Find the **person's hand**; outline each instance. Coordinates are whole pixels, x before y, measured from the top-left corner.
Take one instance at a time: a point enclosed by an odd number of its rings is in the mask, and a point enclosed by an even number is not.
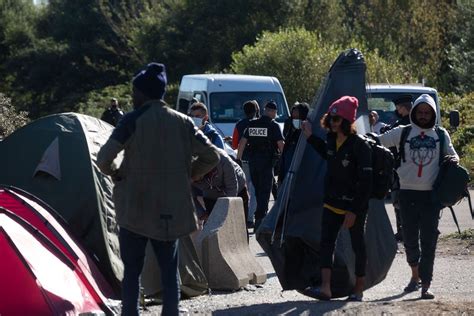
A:
[[[308,138],[312,135],[312,125],[308,120],[304,120],[302,123],[301,128],[303,132],[307,139]]]
[[[356,217],[356,214],[355,214],[351,212],[347,212],[345,215],[344,221],[343,223],[343,227],[348,229],[352,227],[354,225]]]

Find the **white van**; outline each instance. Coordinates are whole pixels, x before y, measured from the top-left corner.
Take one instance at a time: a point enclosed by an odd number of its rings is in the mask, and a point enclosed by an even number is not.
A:
[[[191,101],[194,98],[205,104],[208,108],[210,121],[223,137],[232,136],[234,126],[237,121],[245,117],[242,106],[245,101],[252,100],[256,100],[260,106],[262,112],[265,104],[272,99],[278,106],[278,111],[276,121],[282,124],[289,116],[289,112],[287,102],[282,88],[277,78],[265,76],[240,75],[232,74],[197,74],[195,75],[186,75],[182,77],[178,95],[176,109],[181,112],[187,114]]]
[[[439,98],[436,89],[420,85],[408,84],[391,85],[387,84],[375,84],[366,86],[368,105],[369,111],[377,111],[379,115],[379,121],[389,125],[394,123],[397,119],[395,112],[395,105],[392,101],[404,95],[411,95],[414,101],[422,94],[428,94],[436,101],[436,110],[437,120],[436,124],[440,124],[440,113]]]

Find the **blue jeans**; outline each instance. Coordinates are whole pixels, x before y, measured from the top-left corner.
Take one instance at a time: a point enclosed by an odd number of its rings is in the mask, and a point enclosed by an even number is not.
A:
[[[178,308],[180,295],[178,269],[178,240],[170,241],[159,241],[131,232],[124,228],[120,228],[119,239],[121,256],[124,266],[124,277],[122,281],[122,316],[139,315],[138,303],[139,293],[139,279],[143,268],[145,255],[145,250],[148,240],[150,240],[160,267],[163,295],[162,315],[179,315]]]

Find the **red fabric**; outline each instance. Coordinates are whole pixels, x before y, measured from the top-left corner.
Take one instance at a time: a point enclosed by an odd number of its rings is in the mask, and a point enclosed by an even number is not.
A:
[[[92,260],[69,235],[53,216],[42,206],[40,201],[36,202],[34,198],[30,198],[20,195],[21,193],[15,191],[0,189],[0,206],[12,212],[32,225],[47,237],[71,262],[79,273],[77,275],[97,304],[105,306],[106,298],[103,293],[107,295],[111,296],[112,290]]]
[[[327,112],[332,115],[339,116],[347,120],[352,124],[356,119],[356,114],[358,106],[358,98],[351,96],[343,96],[337,100],[332,103]]]
[[[80,272],[75,270],[67,264],[68,260],[55,252],[45,238],[33,231],[34,235],[26,228],[29,224],[21,224],[21,219],[12,212],[0,209],[0,252],[2,256],[2,267],[0,271],[0,279],[3,283],[0,287],[0,311],[6,315],[53,315],[76,314],[97,311],[101,310],[89,291],[82,281],[79,276]]]
[[[234,150],[238,149],[239,139],[239,133],[236,127],[234,127],[232,139],[232,147]]]

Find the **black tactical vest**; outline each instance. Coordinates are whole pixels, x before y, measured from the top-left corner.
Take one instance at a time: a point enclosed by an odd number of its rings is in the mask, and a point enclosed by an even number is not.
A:
[[[272,120],[266,116],[262,116],[261,118],[254,120],[250,120],[248,127],[248,148],[250,154],[254,154],[258,153],[272,155],[275,151],[276,148],[273,140],[275,135],[272,135],[272,130],[271,126]]]

